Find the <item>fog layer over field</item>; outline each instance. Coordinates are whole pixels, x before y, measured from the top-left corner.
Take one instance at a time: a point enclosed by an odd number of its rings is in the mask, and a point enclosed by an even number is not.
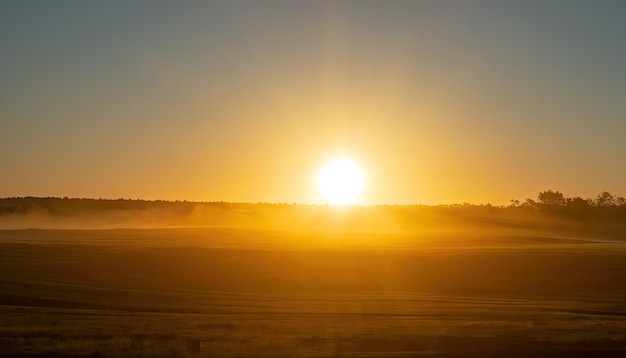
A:
[[[119,357],[258,356],[358,356],[379,357],[427,355],[442,356],[622,356],[626,351],[626,221],[621,220],[621,208],[593,208],[582,210],[549,206],[498,208],[487,206],[436,207],[347,207],[230,204],[156,203],[133,209],[127,207],[64,209],[48,204],[7,209],[1,219],[5,226],[40,228],[0,230],[0,313],[4,321],[0,333],[0,349],[12,356],[22,354]]]

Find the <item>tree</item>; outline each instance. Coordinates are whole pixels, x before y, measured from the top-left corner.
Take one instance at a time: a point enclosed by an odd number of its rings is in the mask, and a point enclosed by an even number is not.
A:
[[[538,196],[538,199],[540,203],[547,205],[563,205],[565,202],[563,194],[561,192],[557,191],[547,190],[549,191],[540,192]]]
[[[595,201],[596,205],[601,207],[612,206],[616,205],[616,201],[613,195],[606,191],[605,191],[601,193],[600,193],[596,199]]]
[[[588,200],[583,199],[580,197],[574,197],[572,198],[567,198],[566,201],[566,206],[571,208],[584,209],[588,208],[591,206]]]
[[[529,198],[527,198],[525,202],[521,205],[523,206],[530,207],[536,207],[537,205],[537,203],[533,200]]]

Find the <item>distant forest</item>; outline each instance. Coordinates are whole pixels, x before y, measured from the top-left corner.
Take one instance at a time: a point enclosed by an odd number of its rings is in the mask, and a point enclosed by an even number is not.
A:
[[[322,205],[251,203],[203,202],[125,199],[104,199],[41,197],[13,197],[0,199],[0,217],[40,217],[44,215],[50,218],[88,216],[94,217],[111,215],[115,213],[139,214],[146,218],[150,217],[185,218],[194,217],[198,224],[208,217],[214,217],[218,214],[222,219],[226,213],[231,223],[235,222],[245,214],[246,218],[273,217],[288,213],[294,217],[332,211],[380,213],[402,218],[401,221],[412,221],[416,218],[423,218],[423,214],[452,217],[543,217],[547,215],[567,219],[585,219],[594,221],[599,219],[622,220],[626,219],[626,199],[602,191],[595,199],[584,199],[580,197],[565,197],[560,191],[548,190],[539,193],[536,199],[514,200],[508,205],[496,206],[489,204],[460,204],[429,206],[425,205],[381,205],[377,206],[337,208]]]
[[[527,199],[523,202],[513,199],[511,201],[511,206],[529,206],[533,207],[542,206],[564,206],[572,208],[608,207],[622,206],[626,206],[626,198],[616,196],[606,191],[601,192],[595,199],[584,199],[580,197],[565,197],[560,191],[547,190],[538,194],[537,201],[531,199]]]
[[[155,209],[164,208],[184,214],[191,211],[198,203],[183,201],[168,201],[158,200],[154,201],[127,199],[107,199],[43,197],[11,197],[0,199],[0,214],[26,214],[35,210],[45,210],[52,215],[70,215],[79,213],[105,211],[120,210],[127,210],[140,211],[150,209]],[[216,203],[213,205],[224,205],[224,203]]]
[[[190,213],[197,205],[226,209],[240,209],[256,207],[305,206],[311,206],[305,204],[269,203],[196,202],[188,201],[179,201],[128,199],[109,199],[42,197],[14,197],[0,198],[0,214],[24,214],[33,209],[44,209],[52,215],[59,215],[72,214],[80,212],[91,212],[113,210],[131,210],[164,209],[181,214]],[[593,210],[599,208],[611,208],[620,210],[626,207],[626,198],[603,191],[596,198],[566,197],[559,191],[548,190],[539,193],[536,199],[527,199],[523,201],[512,199],[509,205],[475,204],[466,203],[430,206],[426,205],[375,205],[370,207],[439,208],[473,208],[484,207],[504,209],[519,208],[529,208],[542,209],[550,211],[567,209],[576,210]]]

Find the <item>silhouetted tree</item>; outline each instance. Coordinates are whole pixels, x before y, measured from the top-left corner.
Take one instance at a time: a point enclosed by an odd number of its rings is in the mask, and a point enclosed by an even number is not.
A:
[[[519,207],[521,204],[522,203],[518,200],[516,199],[512,199],[510,200],[511,204],[508,206],[513,207]]]
[[[538,200],[543,204],[550,205],[561,205],[565,203],[563,194],[558,191],[547,190],[549,191],[540,192],[538,196]]]
[[[619,206],[626,206],[626,198],[622,197],[618,197],[616,200],[616,204]]]
[[[585,209],[590,207],[591,206],[588,200],[586,200],[580,197],[575,197],[571,198],[567,198],[565,202],[565,204],[567,207],[579,209]]]
[[[521,205],[523,206],[536,207],[537,205],[537,204],[534,200],[527,198],[525,202]]]
[[[596,199],[595,201],[596,205],[600,207],[613,206],[617,203],[613,195],[606,191],[605,191],[601,193],[600,193]]]

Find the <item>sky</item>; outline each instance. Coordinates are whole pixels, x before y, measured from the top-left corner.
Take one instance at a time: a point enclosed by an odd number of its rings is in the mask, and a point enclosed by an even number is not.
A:
[[[41,196],[251,202],[323,203],[315,179],[327,161],[349,156],[365,172],[366,184],[360,204],[422,204],[481,203],[506,204],[512,199],[534,198],[545,189],[559,190],[567,196],[594,197],[604,189],[619,196],[626,193],[626,1],[464,1],[141,1],[57,1],[5,0],[0,3],[0,197]]]

